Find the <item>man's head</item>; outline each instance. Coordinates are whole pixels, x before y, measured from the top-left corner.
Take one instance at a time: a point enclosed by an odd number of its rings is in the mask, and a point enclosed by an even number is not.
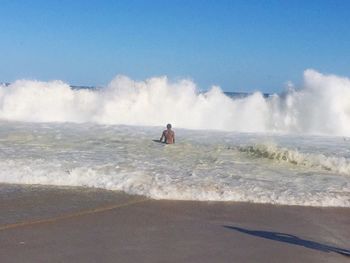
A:
[[[172,127],[172,125],[171,124],[167,124],[166,128],[167,126],[167,129],[171,129]]]

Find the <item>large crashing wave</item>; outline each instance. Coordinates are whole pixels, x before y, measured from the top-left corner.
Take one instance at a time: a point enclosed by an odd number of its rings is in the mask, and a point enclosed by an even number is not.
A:
[[[213,129],[246,132],[269,132],[273,131],[350,136],[350,79],[331,75],[324,75],[313,70],[305,70],[304,75],[304,85],[300,90],[292,89],[281,95],[275,94],[266,99],[261,92],[257,92],[247,97],[234,99],[227,97],[219,87],[214,87],[206,93],[199,93],[196,86],[192,81],[186,80],[171,82],[165,77],[153,78],[143,81],[134,81],[124,76],[117,76],[106,88],[93,90],[83,89],[79,90],[73,89],[67,84],[60,81],[45,82],[21,80],[7,86],[0,86],[0,119],[7,120],[38,122],[93,122],[103,124],[152,125],[163,125],[169,121],[177,127],[196,129]]]

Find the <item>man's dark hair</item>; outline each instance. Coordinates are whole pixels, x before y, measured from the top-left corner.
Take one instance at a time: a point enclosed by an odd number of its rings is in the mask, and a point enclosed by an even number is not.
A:
[[[165,126],[169,129],[173,127],[172,126],[171,124],[167,124],[167,126]]]

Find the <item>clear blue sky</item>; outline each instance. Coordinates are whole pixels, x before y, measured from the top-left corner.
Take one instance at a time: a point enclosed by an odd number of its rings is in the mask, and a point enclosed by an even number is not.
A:
[[[286,81],[301,82],[303,69],[313,68],[322,72],[350,76],[350,0],[288,0],[196,1],[149,0],[145,1],[80,1],[76,0],[58,1],[49,0],[37,1],[0,0],[0,81],[10,82],[22,78],[45,80],[59,79],[74,85],[105,85],[117,74],[125,74],[135,79],[144,79],[152,76],[167,75],[171,80],[184,77],[193,79],[204,90],[213,84],[220,85],[224,91],[244,91],[261,90],[265,92],[280,91]]]

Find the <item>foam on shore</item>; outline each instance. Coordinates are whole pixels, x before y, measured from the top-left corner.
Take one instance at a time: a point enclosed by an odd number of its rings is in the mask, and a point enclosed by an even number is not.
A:
[[[174,145],[164,145],[153,142],[150,138],[157,138],[160,134],[160,128],[121,126],[102,126],[91,124],[52,124],[2,123],[3,128],[0,132],[0,182],[16,184],[33,184],[67,186],[80,186],[123,191],[127,193],[146,196],[154,199],[232,201],[310,206],[327,206],[350,207],[349,145],[338,137],[300,137],[235,133],[177,130],[178,142]],[[277,146],[271,146],[271,139]],[[257,141],[267,141],[257,145]]]

